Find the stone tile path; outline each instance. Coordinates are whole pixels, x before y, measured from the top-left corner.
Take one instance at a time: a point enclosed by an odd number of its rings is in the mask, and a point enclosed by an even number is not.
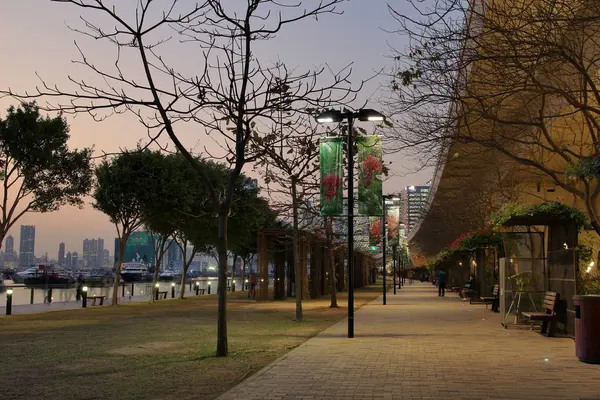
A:
[[[378,399],[581,399],[600,399],[600,366],[581,363],[575,356],[574,341],[568,338],[548,338],[528,329],[503,329],[500,324],[500,316],[485,309],[484,305],[470,305],[459,300],[456,294],[448,293],[445,298],[439,298],[432,284],[414,284],[403,287],[396,296],[388,293],[388,304],[384,307],[379,298],[356,313],[356,338],[346,339],[346,319],[340,322],[268,366],[220,397],[219,400],[245,399],[279,400],[288,399]]]

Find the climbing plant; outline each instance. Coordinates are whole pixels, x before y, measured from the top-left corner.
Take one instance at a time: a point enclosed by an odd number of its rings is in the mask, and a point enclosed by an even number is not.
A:
[[[590,228],[589,221],[586,215],[575,207],[569,206],[559,202],[547,202],[535,205],[515,203],[508,203],[497,212],[490,216],[490,220],[491,224],[498,227],[505,226],[512,218],[519,217],[546,217],[566,221],[570,221],[574,222],[578,230]]]

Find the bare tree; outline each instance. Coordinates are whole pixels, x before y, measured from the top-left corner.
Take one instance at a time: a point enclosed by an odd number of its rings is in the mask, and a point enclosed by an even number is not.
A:
[[[304,284],[305,267],[301,262],[299,251],[300,231],[300,218],[299,214],[301,205],[318,195],[319,187],[316,174],[319,170],[319,147],[317,131],[309,115],[293,111],[290,107],[284,104],[278,111],[277,122],[274,126],[272,135],[276,137],[275,144],[270,144],[264,147],[264,155],[260,161],[256,163],[256,168],[260,169],[271,197],[281,199],[276,206],[278,212],[282,214],[291,212],[292,228],[293,263],[295,269],[296,321],[302,321],[302,298],[307,289]],[[282,82],[272,89],[283,98],[287,97],[289,88]]]
[[[454,146],[461,145],[473,153],[482,149],[497,160],[510,160],[521,165],[520,177],[530,181],[549,182],[580,201],[596,231],[600,235],[600,221],[597,208],[600,189],[598,156],[600,127],[600,96],[598,74],[600,66],[600,3],[584,0],[539,0],[498,2],[489,0],[465,1],[441,0],[426,10],[423,4],[409,0],[418,17],[390,9],[399,24],[398,33],[409,37],[410,44],[407,50],[396,52],[396,69],[390,85],[394,93],[389,104],[401,121],[396,128],[395,140],[399,146],[411,148],[422,154],[436,154],[447,160],[455,156]]]
[[[285,81],[290,87],[290,105],[305,107],[308,103],[317,106],[321,101],[341,102],[353,93],[349,88],[350,68],[334,74],[327,83],[323,82],[324,68],[305,72],[288,71],[282,64],[267,65],[260,62],[255,51],[256,44],[272,39],[285,27],[304,20],[338,12],[337,7],[343,0],[312,1],[306,8],[298,1],[249,0],[242,6],[238,3],[210,0],[191,5],[184,1],[172,0],[166,8],[151,0],[140,0],[132,12],[103,0],[55,0],[81,9],[84,27],[74,30],[98,41],[111,43],[117,51],[117,57],[112,67],[98,67],[78,45],[81,57],[78,62],[89,69],[103,83],[96,85],[87,80],[71,78],[73,90],[64,90],[45,83],[33,94],[25,93],[18,97],[54,97],[56,101],[47,107],[67,112],[87,112],[98,120],[114,113],[131,112],[147,127],[153,141],[162,133],[166,133],[177,149],[193,166],[198,164],[175,130],[178,124],[196,123],[223,149],[220,155],[232,165],[227,184],[209,189],[215,213],[219,219],[219,283],[217,356],[228,355],[226,315],[227,227],[234,185],[245,165],[254,161],[262,155],[248,151],[250,141],[269,139],[261,133],[261,127],[272,120],[281,99],[269,92],[276,77]],[[173,35],[179,39],[177,53],[200,54],[204,65],[197,74],[175,69],[169,62],[169,54],[162,49],[173,42]],[[137,58],[141,70],[129,71],[122,67],[124,55]],[[92,22],[90,14],[105,22]],[[197,171],[209,182],[199,166]],[[17,95],[9,89],[8,94]]]

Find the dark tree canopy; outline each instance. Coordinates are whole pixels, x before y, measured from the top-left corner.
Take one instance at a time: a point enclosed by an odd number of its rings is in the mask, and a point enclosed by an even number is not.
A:
[[[59,116],[53,118],[40,115],[38,106],[34,103],[24,103],[17,107],[10,106],[4,119],[0,118],[0,163],[3,197],[1,205],[0,240],[2,240],[8,231],[21,216],[28,212],[46,212],[55,211],[64,205],[83,206],[82,198],[89,192],[92,182],[91,149],[73,150],[68,149],[69,130],[66,120]]]

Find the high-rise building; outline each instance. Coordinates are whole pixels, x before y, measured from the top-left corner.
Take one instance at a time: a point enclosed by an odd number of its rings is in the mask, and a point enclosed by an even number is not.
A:
[[[401,196],[403,204],[403,216],[402,221],[409,233],[417,224],[421,219],[426,209],[430,188],[429,183],[422,186],[412,186],[406,187]]]
[[[103,266],[107,266],[111,265],[110,258],[110,254],[108,249],[104,249],[103,254]]]
[[[68,251],[65,257],[65,267],[69,269],[73,268],[72,259],[72,253]]]
[[[73,269],[79,268],[79,263],[78,252],[75,251],[71,253],[71,264]]]
[[[100,268],[104,267],[105,263],[104,262],[104,240],[100,238],[97,239],[96,255],[95,266],[96,268]]]
[[[167,254],[167,265],[171,266],[171,267],[175,264],[180,261],[182,261],[182,253],[180,248],[175,241],[172,241],[169,247]]]
[[[23,268],[29,267],[35,263],[35,226],[25,225],[21,225],[20,239],[19,258],[19,266]]]
[[[5,258],[4,256],[5,261],[13,261],[14,253],[14,239],[12,235],[8,235],[6,238],[5,243]]]
[[[100,238],[98,239],[88,239],[86,238],[83,242],[83,256],[84,266],[87,268],[99,268],[103,267],[104,263],[104,240]]]
[[[140,231],[136,232],[133,232],[129,237],[124,249],[123,262],[140,262],[152,265],[154,264],[154,249],[152,243],[152,236],[147,232]],[[114,257],[115,265],[117,264],[119,257],[120,240],[115,237],[114,248]]]
[[[83,253],[82,257],[85,268],[95,268],[96,264],[97,253],[97,243],[96,239],[87,239],[87,238],[83,240]]]
[[[62,242],[59,244],[58,257],[58,263],[60,266],[64,266],[65,264],[65,244],[66,243]]]

